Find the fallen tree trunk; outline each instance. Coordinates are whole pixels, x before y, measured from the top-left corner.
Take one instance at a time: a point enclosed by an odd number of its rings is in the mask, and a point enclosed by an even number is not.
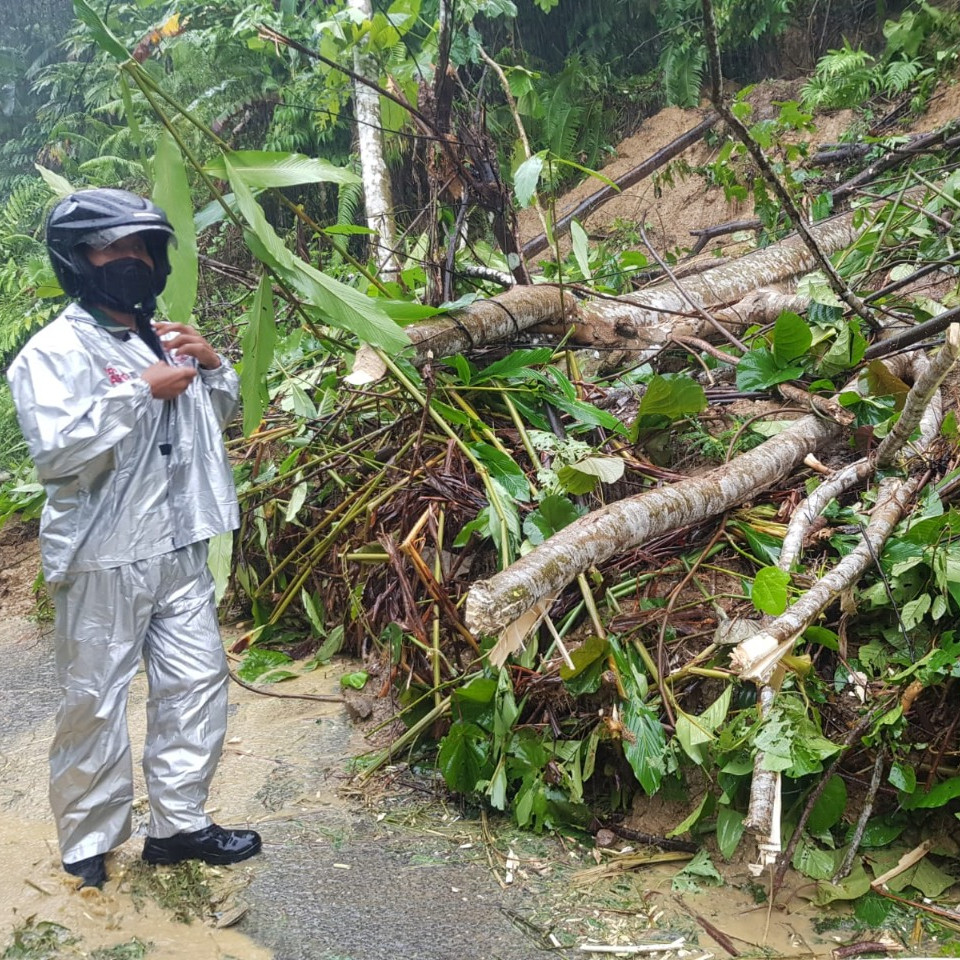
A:
[[[489,579],[475,583],[466,597],[466,624],[476,634],[496,634],[544,597],[556,594],[581,573],[658,536],[718,514],[740,504],[784,478],[808,455],[840,433],[839,425],[815,416],[804,416],[780,434],[701,477],[691,478],[611,504],[570,524],[503,571]]]
[[[510,338],[524,330],[544,322],[572,322],[578,315],[578,302],[573,294],[555,285],[519,285],[491,299],[478,301],[455,313],[408,326],[404,329],[415,349],[414,365],[420,367],[430,359],[446,357],[487,343]],[[377,381],[387,372],[375,349],[363,345],[356,355],[353,370],[346,380],[354,386]]]
[[[413,366],[513,336],[533,327],[564,333],[572,322],[574,341],[587,346],[635,350],[662,347],[673,336],[701,336],[713,330],[703,316],[691,316],[691,302],[706,310],[735,303],[760,286],[784,281],[810,271],[814,260],[797,237],[790,237],[778,244],[751,253],[683,281],[684,296],[670,280],[617,299],[596,299],[579,302],[569,290],[562,294],[560,285],[539,284],[518,286],[495,297],[474,303],[463,310],[404,327],[414,349]],[[850,245],[859,236],[860,228],[854,227],[852,214],[845,214],[810,228],[827,255]],[[348,383],[359,385],[381,379],[386,370],[373,349],[364,345],[359,349]],[[748,315],[743,324],[753,322]]]
[[[582,220],[620,193],[644,179],[702,138],[717,122],[719,118],[715,113],[711,113],[698,124],[689,129],[641,163],[613,181],[613,186],[607,185],[587,197],[572,210],[558,219],[552,231],[557,238],[568,231],[573,220]],[[523,244],[522,251],[524,258],[533,257],[547,248],[550,242],[546,233],[542,233]]]

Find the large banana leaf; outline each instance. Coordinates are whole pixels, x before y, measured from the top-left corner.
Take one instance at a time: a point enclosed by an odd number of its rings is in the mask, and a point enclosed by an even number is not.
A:
[[[229,155],[229,162],[234,176],[240,177],[247,186],[254,189],[262,189],[272,187],[284,187],[307,183],[328,182],[344,185],[358,184],[361,180],[356,173],[319,158],[311,158],[298,153],[263,151],[231,151]],[[228,179],[225,154],[207,164],[206,170],[211,176],[221,179]]]
[[[331,325],[355,334],[360,340],[394,353],[408,345],[409,341],[406,335],[383,311],[376,302],[362,293],[322,273],[292,253],[273,229],[243,178],[232,166],[232,155],[224,155],[225,172],[233,190],[238,208],[250,228],[244,233],[249,247],[258,258],[272,268],[308,302],[323,312],[325,321]]]
[[[177,240],[176,245],[170,244],[169,251],[172,273],[161,299],[161,304],[166,315],[172,322],[188,323],[197,297],[198,279],[197,245],[190,190],[181,154],[171,135],[165,131],[159,141],[154,161],[154,202],[164,210],[174,229]]]
[[[241,395],[243,406],[243,433],[248,437],[259,425],[267,398],[266,376],[274,355],[276,336],[276,328],[270,277],[264,274],[261,278],[250,312],[242,346],[243,356],[240,378]]]

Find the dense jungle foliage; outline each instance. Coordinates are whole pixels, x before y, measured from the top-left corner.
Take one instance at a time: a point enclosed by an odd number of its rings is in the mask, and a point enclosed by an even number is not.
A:
[[[653,251],[639,222],[597,242],[574,220],[568,245],[553,234],[555,199],[662,105],[697,105],[711,79],[701,0],[517,0],[353,2],[80,0],[21,4],[0,38],[0,351],[7,360],[63,303],[42,247],[42,219],[57,197],[79,186],[118,185],[149,194],[168,211],[179,238],[164,316],[197,324],[240,369],[244,416],[228,438],[244,514],[237,537],[213,544],[212,561],[229,612],[251,619],[241,678],[279,682],[347,650],[366,660],[343,684],[394,697],[406,730],[365,765],[367,774],[397,754],[440,772],[449,788],[535,829],[614,827],[637,794],[683,797],[689,813],[672,833],[711,839],[718,856],[731,858],[744,836],[748,793],[757,768],[783,776],[783,826],[792,865],[816,881],[819,902],[863,897],[862,920],[880,925],[897,904],[870,883],[923,839],[930,853],[883,889],[938,898],[955,883],[959,849],[936,816],[952,816],[960,793],[955,696],[960,644],[953,625],[960,609],[957,417],[948,412],[934,442],[887,472],[921,479],[914,512],[900,522],[868,571],[796,637],[774,706],[761,710],[755,684],[738,679],[720,630],[729,621],[780,617],[859,543],[880,493],[876,482],[829,500],[800,567],[777,567],[789,512],[817,487],[816,474],[799,475],[721,515],[656,538],[584,573],[520,628],[504,666],[489,659],[498,637],[475,636],[464,624],[462,602],[471,584],[507,567],[595,508],[735,458],[785,429],[782,412],[724,413],[733,399],[772,399],[782,383],[837,398],[852,424],[842,463],[892,433],[913,384],[869,354],[881,317],[920,325],[957,305],[955,213],[960,200],[954,127],[861,191],[838,195],[808,150],[818,108],[857,108],[839,170],[846,176],[908,142],[893,121],[914,116],[955,76],[960,17],[950,5],[799,4],[784,0],[717,3],[714,13],[725,76],[741,87],[774,72],[806,77],[800,97],[755,120],[748,86],[729,101],[768,170],[731,128],[711,131],[712,159],[695,170],[679,160],[660,172],[664,186],[696,173],[728,199],[751,204],[758,220],[735,237],[766,248],[795,227],[799,208],[822,222],[852,206],[856,238],[832,259],[843,283],[870,305],[853,311],[819,270],[798,285],[806,304],[741,330],[731,345],[675,342],[623,370],[608,370],[569,336],[514,334],[500,345],[417,361],[403,328],[480,303],[522,270],[515,219],[522,206],[539,210],[553,250],[529,271],[584,298],[617,299],[683,262],[690,248]],[[397,269],[380,272],[363,211],[353,72],[371,63],[397,229]],[[6,477],[0,513],[38,517],[42,498],[6,397],[0,406],[0,457]],[[375,350],[387,376],[361,385],[345,379],[362,344]],[[903,292],[909,282],[936,269],[946,278],[936,294]],[[720,879],[708,860],[690,873],[690,884]]]

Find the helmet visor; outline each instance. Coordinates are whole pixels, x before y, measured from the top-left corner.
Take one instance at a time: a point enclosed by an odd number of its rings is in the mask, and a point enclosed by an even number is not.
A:
[[[162,225],[150,224],[139,224],[133,223],[108,228],[83,234],[80,241],[96,249],[104,249],[123,237],[138,233],[152,233],[159,234],[168,239],[175,247],[178,241],[170,228]]]

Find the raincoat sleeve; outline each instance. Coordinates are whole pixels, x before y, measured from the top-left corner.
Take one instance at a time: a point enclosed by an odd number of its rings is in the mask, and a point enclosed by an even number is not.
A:
[[[225,428],[236,415],[239,409],[239,378],[232,366],[221,354],[220,356],[220,366],[214,369],[198,368],[204,386],[207,392],[221,429]]]
[[[112,449],[130,434],[154,401],[147,382],[136,377],[121,383],[105,386],[102,372],[94,370],[85,356],[78,352],[56,356],[26,349],[15,360],[7,372],[20,424],[41,481],[80,474],[97,458]]]

